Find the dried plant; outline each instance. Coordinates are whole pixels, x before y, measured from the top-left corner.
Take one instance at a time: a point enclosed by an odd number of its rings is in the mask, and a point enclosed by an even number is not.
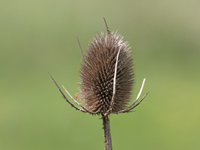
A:
[[[104,18],[105,23],[107,30],[107,34],[102,33],[97,35],[90,44],[85,55],[84,55],[81,47],[78,38],[77,38],[83,58],[83,62],[80,68],[80,81],[79,85],[80,91],[78,96],[82,101],[83,105],[79,104],[69,93],[63,85],[63,87],[69,96],[78,106],[78,107],[69,101],[60,88],[52,76],[49,74],[64,98],[69,104],[77,110],[94,115],[101,115],[103,120],[103,126],[106,146],[106,150],[112,150],[112,146],[110,130],[110,126],[109,117],[111,113],[117,114],[130,112],[137,106],[141,103],[148,93],[138,102],[140,96],[143,89],[145,83],[145,79],[144,79],[140,90],[137,97],[130,106],[127,106],[130,101],[130,97],[133,89],[132,89],[134,81],[133,63],[133,59],[130,48],[127,42],[123,42],[123,37],[120,35],[118,35],[118,31],[111,33]]]

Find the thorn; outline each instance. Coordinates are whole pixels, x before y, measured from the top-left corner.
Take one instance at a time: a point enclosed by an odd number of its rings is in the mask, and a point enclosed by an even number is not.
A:
[[[75,32],[74,33],[75,35],[78,43],[79,45],[79,47],[81,51],[83,59],[84,59],[84,55],[82,50],[81,45],[77,36]]]
[[[103,17],[107,30],[107,34],[110,34],[110,32],[106,22],[105,18]]]

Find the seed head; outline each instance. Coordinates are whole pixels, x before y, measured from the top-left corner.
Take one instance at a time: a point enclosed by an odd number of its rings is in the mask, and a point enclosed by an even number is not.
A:
[[[138,103],[138,100],[142,92],[146,80],[144,77],[142,85],[138,94],[136,98],[131,105],[127,106],[130,98],[134,81],[133,63],[133,59],[130,48],[127,42],[123,42],[123,37],[116,32],[110,32],[104,18],[105,23],[107,30],[106,35],[103,31],[100,35],[98,33],[89,45],[85,55],[84,55],[78,38],[75,33],[83,58],[83,62],[80,68],[80,80],[81,80],[79,84],[80,88],[80,92],[78,96],[82,101],[84,105],[79,104],[71,95],[65,87],[63,86],[64,89],[68,95],[78,106],[78,107],[69,101],[56,82],[53,77],[49,74],[55,84],[65,100],[75,109],[85,113],[93,114],[101,114],[102,116],[106,150],[112,150],[112,146],[110,130],[110,124],[109,117],[111,113],[125,113],[130,112],[142,102],[149,92],[144,95],[142,99]]]
[[[132,91],[134,81],[133,64],[133,58],[128,42],[123,42],[123,37],[116,32],[118,31],[110,33],[106,23],[107,33],[102,32],[100,36],[98,33],[89,45],[80,68],[80,81],[79,85],[80,87],[80,91],[79,96],[86,108],[87,109],[92,112],[97,112],[97,114],[105,114],[109,109],[111,102],[113,94],[113,90],[114,76],[116,64],[116,60],[118,52],[120,51],[118,59],[116,78],[116,91],[113,102],[111,113],[116,113],[126,108],[130,98]]]

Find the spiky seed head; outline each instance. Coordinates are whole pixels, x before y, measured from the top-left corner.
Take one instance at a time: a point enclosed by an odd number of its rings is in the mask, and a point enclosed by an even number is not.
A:
[[[107,27],[107,34],[101,33],[101,35],[97,34],[96,38],[90,43],[86,53],[84,56],[83,62],[80,69],[80,91],[79,95],[85,105],[86,108],[92,112],[98,112],[98,114],[105,114],[109,109],[109,108],[113,94],[113,83],[115,68],[116,59],[119,49],[120,51],[118,60],[116,80],[116,92],[112,109],[111,113],[116,113],[119,111],[124,109],[127,105],[129,101],[131,94],[134,81],[133,79],[134,75],[133,70],[133,58],[129,47],[128,42],[123,42],[121,35],[118,35],[117,31],[110,33]]]

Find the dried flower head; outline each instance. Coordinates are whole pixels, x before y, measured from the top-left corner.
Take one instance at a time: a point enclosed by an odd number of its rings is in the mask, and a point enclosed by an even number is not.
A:
[[[113,92],[113,88],[115,68],[116,61],[118,52],[119,52],[118,62],[116,70],[117,70],[116,77],[116,91],[114,99],[111,113],[116,113],[124,109],[128,103],[131,95],[133,84],[133,79],[134,75],[133,70],[133,58],[129,47],[128,42],[123,42],[121,35],[117,35],[117,32],[107,32],[106,36],[103,32],[101,35],[97,35],[90,44],[85,55],[84,56],[84,60],[81,66],[80,80],[81,78],[80,87],[80,97],[85,105],[86,108],[92,112],[96,112],[104,114],[108,112],[112,100]]]
[[[63,85],[63,87],[68,94],[76,104],[82,108],[79,108],[74,105],[68,100],[59,87],[51,75],[50,75],[66,101],[72,106],[76,109],[83,112],[87,112],[91,114],[101,114],[105,117],[111,113],[120,113],[129,112],[139,104],[145,98],[148,93],[137,103],[143,88],[145,82],[144,78],[143,83],[139,93],[135,101],[129,106],[126,105],[129,103],[133,87],[134,80],[133,63],[133,57],[128,42],[123,42],[123,37],[116,32],[110,32],[106,23],[105,19],[104,19],[107,29],[107,33],[101,33],[101,35],[97,34],[97,35],[90,44],[85,55],[84,56],[78,39],[77,38],[83,57],[83,62],[80,69],[80,84],[79,82],[80,90],[79,97],[82,101],[83,105],[80,105],[69,93]]]

